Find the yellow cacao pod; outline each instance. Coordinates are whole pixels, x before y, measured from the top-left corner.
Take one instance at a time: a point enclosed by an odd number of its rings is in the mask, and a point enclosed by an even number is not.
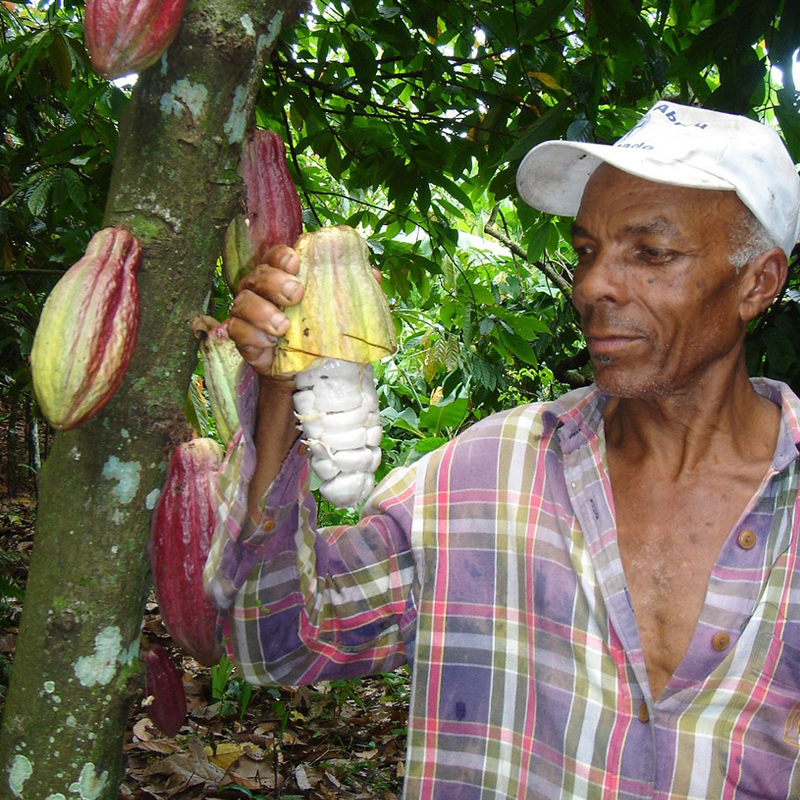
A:
[[[299,305],[284,308],[291,327],[278,341],[273,367],[274,375],[293,375],[325,358],[334,358],[362,364],[378,360],[392,353],[396,348],[395,328],[386,299],[373,275],[366,243],[352,227],[342,225],[320,229],[301,235],[294,245],[300,259],[298,278],[305,288],[303,298]]]
[[[68,270],[56,285],[44,305],[31,352],[31,362],[34,391],[42,411],[52,426],[61,431],[76,427],[102,409],[117,389],[127,369],[135,347],[139,322],[139,299],[136,277],[141,261],[141,245],[129,231],[107,227],[94,235],[83,257]]]

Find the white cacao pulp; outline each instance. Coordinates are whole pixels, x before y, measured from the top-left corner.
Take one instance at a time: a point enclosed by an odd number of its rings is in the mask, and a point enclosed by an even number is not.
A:
[[[311,467],[322,481],[320,492],[325,499],[340,507],[353,506],[366,499],[374,485],[374,473],[380,463],[382,430],[371,365],[330,358],[295,374],[294,409],[311,452]]]

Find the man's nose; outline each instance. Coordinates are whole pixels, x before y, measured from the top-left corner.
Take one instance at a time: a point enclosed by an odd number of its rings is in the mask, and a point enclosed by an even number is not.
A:
[[[574,273],[573,288],[573,300],[580,311],[581,305],[612,304],[624,303],[627,295],[626,280],[626,271],[619,261],[611,252],[604,250],[599,250],[588,263],[579,264]]]

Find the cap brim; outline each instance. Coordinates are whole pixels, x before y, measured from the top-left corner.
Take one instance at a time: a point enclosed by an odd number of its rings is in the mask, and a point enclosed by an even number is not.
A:
[[[736,190],[732,184],[708,173],[679,161],[658,159],[641,149],[598,144],[558,141],[549,141],[535,147],[522,159],[517,174],[517,189],[522,199],[531,206],[552,214],[575,216],[579,209],[586,183],[601,163],[606,163],[628,173],[653,182],[695,188],[725,190]]]

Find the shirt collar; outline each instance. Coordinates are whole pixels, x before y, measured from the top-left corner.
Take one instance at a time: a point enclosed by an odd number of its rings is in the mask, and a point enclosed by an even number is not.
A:
[[[557,399],[544,411],[543,420],[546,431],[557,428],[562,451],[566,455],[599,435],[603,420],[603,411],[608,398],[593,385],[574,390]],[[800,400],[786,384],[779,381],[759,377],[750,379],[755,390],[781,407],[781,422],[773,462],[773,469],[781,471],[797,458],[800,447]]]

